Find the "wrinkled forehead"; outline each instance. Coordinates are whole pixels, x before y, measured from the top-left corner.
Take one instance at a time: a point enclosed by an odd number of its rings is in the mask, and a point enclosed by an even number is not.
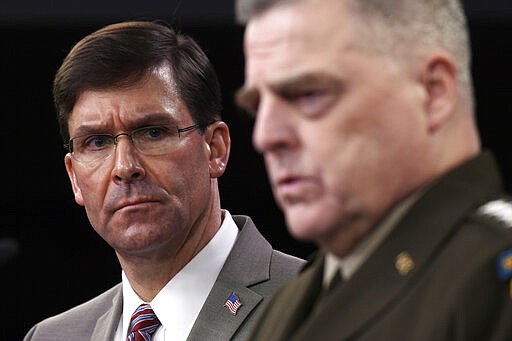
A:
[[[274,71],[290,72],[290,68],[297,68],[298,64],[315,63],[325,64],[331,59],[338,57],[357,42],[357,33],[356,28],[342,1],[336,0],[311,1],[287,3],[270,9],[251,19],[246,28],[244,40],[244,45],[246,61],[246,77],[250,77],[267,70],[270,65]]]
[[[70,130],[83,125],[105,126],[117,120],[122,121],[126,124],[131,121],[142,121],[156,113],[164,114],[173,120],[188,119],[188,113],[178,95],[174,81],[167,67],[155,69],[144,77],[123,86],[116,86],[98,89],[91,89],[83,91],[77,99],[68,119],[68,126]]]
[[[84,94],[93,93],[107,97],[111,94],[125,94],[130,97],[130,93],[137,92],[146,92],[151,95],[158,95],[169,100],[174,102],[179,100],[179,94],[172,70],[166,62],[159,65],[139,72],[128,74],[123,78],[120,78],[109,83],[105,83],[100,85],[95,85],[83,88],[77,94],[75,105],[80,101]]]

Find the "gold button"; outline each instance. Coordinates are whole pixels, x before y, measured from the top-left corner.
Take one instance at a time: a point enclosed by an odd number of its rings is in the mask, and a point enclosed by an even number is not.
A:
[[[397,255],[397,256],[395,260],[395,267],[400,274],[400,275],[405,276],[411,271],[415,268],[415,264],[411,256],[407,251],[404,251]]]
[[[503,264],[503,268],[507,270],[508,271],[512,270],[512,256],[508,256],[510,257],[505,258],[502,263]]]

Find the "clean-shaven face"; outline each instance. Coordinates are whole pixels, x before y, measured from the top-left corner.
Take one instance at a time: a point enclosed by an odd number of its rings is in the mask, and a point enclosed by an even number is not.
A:
[[[194,232],[193,230],[210,206],[212,197],[209,170],[209,157],[208,146],[203,136],[196,129],[182,134],[165,155],[145,155],[139,152],[127,136],[120,137],[112,155],[98,163],[85,164],[75,160],[68,155],[65,160],[77,203],[84,206],[91,223],[98,234],[120,253],[143,254],[149,252],[177,252]],[[129,88],[108,90],[86,91],[79,97],[72,111],[68,125],[71,137],[86,134],[123,134],[142,127],[164,125],[186,127],[195,123],[185,105],[178,99],[169,67],[163,66],[147,78]]]
[[[338,253],[343,254],[363,235],[367,233],[390,207],[400,198],[406,195],[415,179],[408,175],[417,173],[420,167],[415,160],[428,133],[423,110],[426,94],[413,69],[390,58],[384,58],[363,47],[357,21],[339,0],[314,0],[278,6],[252,19],[247,26],[245,36],[246,80],[237,97],[238,103],[256,116],[252,142],[256,149],[263,154],[275,198],[283,211],[290,231],[297,238],[316,242],[328,248],[339,248]]]

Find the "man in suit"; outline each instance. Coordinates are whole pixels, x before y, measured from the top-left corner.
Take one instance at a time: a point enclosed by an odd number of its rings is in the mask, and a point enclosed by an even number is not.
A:
[[[114,249],[122,268],[122,283],[86,303],[38,323],[27,334],[24,340],[43,341],[117,340],[154,340],[245,340],[257,316],[275,290],[296,273],[304,261],[272,249],[248,216],[232,215],[220,206],[218,179],[225,171],[230,151],[229,127],[221,120],[221,98],[216,74],[206,55],[192,38],[176,32],[164,24],[134,21],[109,25],[89,35],[77,43],[65,58],[54,79],[54,99],[62,136],[68,143],[69,152],[64,159],[76,202],[84,207],[93,228]]]
[[[491,154],[482,149],[475,121],[473,93],[470,71],[470,46],[464,13],[458,0],[237,0],[237,19],[244,24],[245,82],[235,97],[240,106],[254,115],[253,145],[263,155],[275,198],[284,212],[288,229],[298,239],[316,242],[320,251],[298,277],[275,294],[259,320],[249,340],[437,340],[512,340],[512,206],[510,198],[504,191],[496,164]]]

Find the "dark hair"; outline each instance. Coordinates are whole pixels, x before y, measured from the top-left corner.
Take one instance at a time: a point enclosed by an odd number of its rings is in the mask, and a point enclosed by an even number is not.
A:
[[[215,70],[205,53],[192,37],[177,32],[163,22],[129,21],[106,26],[88,35],[77,43],[71,50],[56,73],[53,85],[53,97],[61,134],[65,142],[69,139],[68,120],[71,112],[80,94],[87,90],[100,90],[129,88],[160,66],[167,64],[171,71],[179,97],[188,108],[194,121],[202,125],[203,130],[208,123],[221,119],[222,102],[219,83]]]

